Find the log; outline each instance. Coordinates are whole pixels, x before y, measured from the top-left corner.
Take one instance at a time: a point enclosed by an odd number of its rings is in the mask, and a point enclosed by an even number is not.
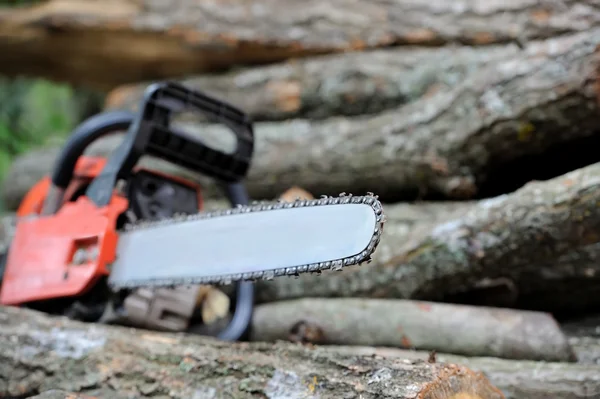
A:
[[[274,198],[290,186],[298,185],[317,195],[326,194],[375,192],[387,203],[414,197],[418,193],[461,199],[488,194],[486,185],[496,191],[516,188],[530,179],[556,172],[565,173],[567,168],[597,161],[597,153],[592,150],[600,139],[596,125],[599,114],[596,85],[600,54],[596,49],[600,41],[600,28],[587,32],[533,43],[514,56],[476,71],[455,87],[437,92],[397,109],[372,116],[330,118],[324,121],[297,119],[281,122],[256,123],[255,157],[246,182],[250,195],[256,199]],[[52,167],[59,149],[53,148],[31,152],[16,160],[3,184],[2,195],[7,208],[14,209],[28,188]],[[100,139],[88,153],[105,156],[121,141],[119,136]],[[213,125],[190,125],[190,133],[199,136],[226,137],[222,127]],[[144,165],[185,176],[195,175],[150,159]],[[563,164],[554,157],[559,154],[576,158]],[[214,185],[206,182],[206,195],[215,197]],[[519,161],[528,158],[530,163],[518,165]],[[502,184],[502,179],[509,179],[510,187]],[[532,169],[534,177],[521,171]],[[534,158],[546,153],[547,160]],[[574,149],[564,146],[575,142]]]
[[[590,0],[574,6],[567,0],[522,1],[514,0],[497,3],[468,0],[446,5],[405,0],[390,2],[379,0],[367,2],[340,0],[329,0],[325,5],[317,0],[255,1],[251,6],[231,0],[215,4],[202,2],[134,0],[47,0],[38,5],[0,9],[0,51],[4,56],[0,72],[9,75],[31,75],[108,89],[120,84],[221,70],[242,64],[257,64],[313,55],[407,44],[434,45],[457,43],[480,45],[513,42],[525,43],[530,40],[589,30],[595,26],[598,12]]]
[[[227,72],[176,79],[181,83],[229,102],[245,110],[256,121],[298,118],[320,119],[342,115],[350,116],[372,114],[395,108],[427,96],[436,91],[453,87],[475,71],[509,56],[515,56],[520,50],[516,44],[481,47],[450,45],[434,48],[411,46],[355,52],[292,60],[270,65],[239,69]],[[151,81],[117,87],[106,96],[105,109],[118,109],[137,110],[144,91]]]
[[[569,399],[592,398],[600,396],[600,367],[599,363],[591,364],[555,362],[519,361],[486,357],[467,357],[437,353],[435,361],[463,364],[486,375],[505,395],[507,399]],[[317,350],[352,355],[369,355],[376,358],[381,357],[388,359],[429,359],[432,354],[422,351],[415,351],[392,348],[344,346],[321,346]]]
[[[333,353],[318,354],[309,348],[286,343],[270,344],[228,343],[202,337],[171,334],[160,334],[149,331],[80,323],[24,309],[0,307],[0,396],[29,397],[52,389],[117,399],[129,397],[144,398],[242,398],[253,397],[282,398],[309,397],[330,398],[349,397],[440,398],[474,397],[490,399],[501,399],[505,396],[481,374],[455,364],[432,363],[422,360],[407,361],[375,359],[369,356],[339,356]]]
[[[539,275],[546,275],[546,281],[552,281],[556,270],[563,274],[567,287],[570,274],[589,280],[588,288],[598,284],[599,267],[584,260],[580,265],[571,257],[574,251],[583,251],[599,244],[600,214],[597,207],[600,202],[600,162],[547,181],[530,183],[513,193],[477,202],[463,211],[458,209],[428,226],[424,223],[413,226],[395,222],[394,207],[383,206],[388,220],[385,232],[370,264],[337,271],[328,271],[319,276],[303,275],[298,278],[281,278],[257,284],[257,298],[261,303],[306,297],[364,297],[414,299],[440,301],[454,293],[467,291],[481,280],[505,277],[515,282],[520,290],[529,285],[540,290]],[[598,307],[596,296],[579,297],[580,303]],[[580,288],[576,283],[570,290],[556,293],[562,299]],[[556,287],[550,284],[545,287],[547,295]],[[568,266],[584,269],[574,273],[568,270]],[[591,273],[584,272],[585,268],[593,268]],[[567,261],[555,262],[565,256]]]
[[[553,317],[545,313],[485,307],[479,307],[418,301],[346,298],[335,299],[319,298],[307,298],[260,305],[255,310],[252,322],[251,340],[256,341],[298,340],[302,342],[325,345],[356,345],[398,347],[407,349],[428,350],[470,356],[486,356],[524,360],[573,361],[577,359],[566,337]]]
[[[385,230],[372,263],[363,267],[361,275],[328,275],[325,282],[318,276],[305,276],[297,280],[281,279],[270,282],[258,282],[257,295],[260,302],[267,302],[297,298],[304,296],[378,296],[394,298],[437,300],[451,303],[528,309],[549,312],[562,317],[596,310],[600,303],[597,288],[600,283],[600,243],[584,244],[574,244],[565,254],[521,267],[506,268],[501,262],[485,270],[493,277],[474,275],[472,279],[461,279],[458,275],[452,285],[448,285],[448,280],[452,278],[453,272],[460,273],[460,269],[439,270],[438,261],[445,258],[444,248],[431,248],[414,262],[401,259],[410,255],[410,249],[420,245],[427,249],[431,233],[457,222],[456,233],[460,233],[460,220],[474,213],[481,216],[481,225],[485,226],[486,210],[490,201],[430,202],[384,204],[387,219]],[[16,221],[12,215],[6,215],[0,224],[0,254],[6,244],[7,233]],[[209,200],[205,204],[206,210],[225,209],[230,206],[224,200]],[[409,271],[407,278],[386,282],[386,276],[401,272],[406,267]],[[518,246],[520,230],[516,229],[512,240]],[[525,199],[516,199],[511,208]],[[477,264],[472,264],[473,273],[477,273]],[[410,279],[411,273],[419,277]],[[380,283],[383,290],[376,290]],[[385,274],[379,277],[380,269]],[[387,271],[386,264],[392,269]]]
[[[468,364],[470,368],[481,371],[502,390],[505,395],[506,399],[569,399],[590,398],[600,395],[600,383],[597,377],[600,369],[597,364],[585,365],[568,363],[550,362],[516,361],[492,358],[463,357],[444,354],[436,354],[437,361]],[[350,355],[366,355],[378,358],[423,360],[431,357],[429,353],[420,351],[413,351],[390,348],[332,346],[322,346],[315,349],[319,352],[328,351]],[[42,399],[93,399],[86,395],[75,396],[75,393],[58,392],[53,389],[33,398]],[[72,397],[64,396],[71,393]]]

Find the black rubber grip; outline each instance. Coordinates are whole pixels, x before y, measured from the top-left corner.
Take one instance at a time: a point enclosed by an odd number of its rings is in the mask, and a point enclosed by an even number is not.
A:
[[[52,183],[56,186],[63,189],[67,188],[72,179],[77,161],[91,143],[103,136],[119,132],[126,131],[135,119],[135,114],[127,111],[111,111],[95,115],[87,119],[78,126],[67,140],[58,157],[52,175]]]
[[[165,82],[150,85],[145,93],[139,124],[139,136],[147,139],[145,153],[158,157],[177,165],[215,178],[223,182],[237,182],[245,177],[252,159],[254,144],[254,136],[252,123],[247,115],[240,110],[226,103],[207,96],[177,83]],[[236,148],[231,154],[212,148],[193,136],[173,127],[172,117],[181,112],[198,113],[228,127],[236,141]]]
[[[126,178],[143,155],[152,155],[195,172],[201,173],[214,178],[223,183],[233,183],[243,181],[248,171],[252,158],[254,146],[254,136],[252,122],[244,112],[228,104],[173,82],[162,82],[150,85],[146,90],[140,104],[139,110],[129,125],[128,133],[119,146],[113,151],[99,176],[95,178],[86,191],[86,196],[99,206],[104,206],[110,201],[111,193],[118,179]],[[234,136],[236,147],[234,151],[228,153],[209,147],[199,139],[179,130],[173,126],[173,118],[179,114],[189,112],[210,118],[227,127]]]

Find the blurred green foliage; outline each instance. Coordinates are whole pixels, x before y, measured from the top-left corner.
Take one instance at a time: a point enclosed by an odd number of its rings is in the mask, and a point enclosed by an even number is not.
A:
[[[11,161],[17,156],[31,149],[62,142],[65,136],[69,135],[74,127],[85,118],[91,114],[99,111],[103,100],[101,94],[83,89],[76,89],[67,84],[56,83],[41,79],[13,78],[0,77],[0,184],[10,167]]]
[[[0,0],[0,7],[6,7],[25,6],[34,5],[38,3],[40,3],[44,0]]]
[[[8,171],[12,161],[15,157],[29,150],[54,143],[61,143],[77,124],[90,115],[100,111],[103,101],[103,95],[93,91],[81,88],[74,88],[67,84],[57,83],[42,79],[28,78],[9,78],[0,76],[0,186]],[[0,0],[0,7],[24,7],[43,2],[38,0]],[[3,208],[0,200],[0,214]]]

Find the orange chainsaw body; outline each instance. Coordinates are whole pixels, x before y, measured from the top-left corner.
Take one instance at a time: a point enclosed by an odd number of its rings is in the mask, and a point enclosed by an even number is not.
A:
[[[0,305],[18,305],[42,300],[78,296],[84,294],[102,278],[110,273],[110,264],[115,260],[118,237],[117,227],[119,218],[129,207],[129,199],[115,189],[107,205],[99,207],[82,194],[91,181],[99,175],[106,163],[106,158],[83,156],[77,160],[72,181],[66,189],[60,209],[54,214],[46,216],[39,216],[51,184],[50,176],[44,177],[31,188],[22,201],[17,211],[18,221],[7,259],[0,294]],[[134,171],[145,171],[171,180],[194,189],[197,193],[198,203],[198,210],[202,210],[203,204],[199,185],[184,179],[137,167]],[[90,256],[77,260],[75,254],[82,250]]]

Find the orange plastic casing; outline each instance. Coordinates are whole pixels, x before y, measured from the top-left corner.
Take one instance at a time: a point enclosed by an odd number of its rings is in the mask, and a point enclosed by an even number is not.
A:
[[[128,208],[129,200],[115,190],[108,205],[100,208],[83,195],[73,200],[74,195],[81,192],[102,170],[106,162],[104,158],[83,156],[78,160],[71,183],[66,189],[62,206],[55,214],[47,216],[39,216],[43,204],[51,184],[50,177],[44,177],[31,188],[22,201],[17,211],[18,221],[13,239],[9,250],[0,292],[0,305],[18,305],[30,302],[84,294],[102,277],[110,274],[110,264],[115,260],[118,239],[117,220]],[[198,185],[183,179],[165,175],[154,171],[148,172],[170,179],[195,189],[198,194],[198,209],[201,210],[203,206],[201,193]],[[74,262],[74,254],[81,249],[92,255],[82,261]]]

